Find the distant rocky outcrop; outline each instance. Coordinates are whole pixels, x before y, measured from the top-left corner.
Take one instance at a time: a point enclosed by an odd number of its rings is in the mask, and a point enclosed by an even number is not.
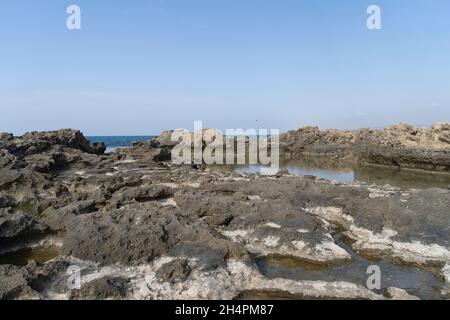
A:
[[[179,130],[169,130],[162,132],[160,136],[159,136],[152,141],[161,147],[172,148],[176,146],[181,142],[182,138],[187,136],[190,138],[192,149],[194,146],[194,144],[200,145],[204,147],[214,140],[219,139],[223,139],[226,143],[227,137],[222,134],[219,129],[206,128],[195,133],[191,132]],[[228,139],[232,139],[229,136]]]
[[[103,154],[107,147],[102,143],[92,143],[88,141],[80,131],[69,129],[64,129],[59,131],[39,132],[31,132],[19,137],[15,137],[11,134],[5,133],[0,133],[0,149],[4,149],[10,152],[11,154],[22,157],[38,153],[42,153],[55,146],[61,146],[76,149],[87,153],[96,154]]]
[[[297,130],[292,130],[280,136],[280,156],[286,160],[301,159],[307,156],[312,156],[325,157],[330,160],[334,160],[342,162],[348,162],[353,163],[355,159],[353,152],[353,148],[356,137],[354,132],[347,130],[342,130],[330,129],[322,131],[317,127],[308,126]]]
[[[105,143],[92,143],[87,140],[80,131],[67,129],[63,130],[46,132],[35,132],[27,133],[19,137],[15,137],[11,134],[5,133],[0,133],[0,168],[21,168],[28,167],[37,172],[45,173],[66,168],[70,163],[75,162],[83,158],[83,154],[90,155],[102,155],[106,149]]]
[[[194,151],[195,149],[204,151],[208,146],[212,148],[208,151],[215,155],[215,151],[210,151],[213,150],[220,150],[222,145],[224,158],[223,159],[223,163],[227,162],[226,155],[227,150],[233,150],[234,154],[235,163],[238,156],[240,156],[248,160],[250,147],[251,143],[251,139],[256,139],[252,141],[257,141],[256,138],[247,136],[240,137],[236,136],[225,136],[220,130],[212,128],[205,128],[200,131],[194,132],[172,130],[164,131],[160,136],[149,142],[138,143],[132,146],[151,146],[161,148],[168,151],[170,153],[173,148],[177,146],[184,147],[190,140],[191,154],[191,162],[194,162]],[[238,148],[243,142],[244,148],[242,149]],[[269,142],[268,146],[270,155],[270,149],[271,145]],[[253,146],[257,146],[256,142]]]
[[[156,143],[161,146],[164,147],[172,148],[176,146],[179,143],[176,141],[172,141],[172,137],[174,132],[176,131],[172,130],[167,130],[163,132],[160,135],[154,139],[153,142]]]
[[[355,153],[359,161],[370,164],[393,166],[402,168],[427,170],[444,172],[450,170],[450,124],[440,124],[435,124],[430,128],[416,128],[407,124],[403,124],[391,126],[383,130],[363,129],[359,130],[355,144]]]
[[[443,172],[450,172],[450,123],[438,123],[429,128],[416,128],[407,124],[392,125],[383,130],[373,129],[362,129],[355,131],[347,131],[332,129],[322,131],[317,127],[307,127],[287,132],[280,137],[281,156],[287,159],[301,159],[306,156],[325,156],[328,160],[357,162],[365,164],[391,166],[406,169],[416,169]]]

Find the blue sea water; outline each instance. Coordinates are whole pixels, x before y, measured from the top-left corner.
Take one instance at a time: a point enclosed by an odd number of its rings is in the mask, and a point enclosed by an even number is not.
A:
[[[107,148],[106,152],[110,152],[117,148],[125,148],[131,146],[133,142],[143,141],[147,141],[156,137],[154,136],[91,136],[86,138],[91,142],[104,142]]]

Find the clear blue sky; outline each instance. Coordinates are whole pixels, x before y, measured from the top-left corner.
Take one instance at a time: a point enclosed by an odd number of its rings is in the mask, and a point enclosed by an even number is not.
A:
[[[156,134],[167,128],[192,128],[194,120],[203,120],[207,127],[230,128],[277,128],[285,130],[309,124],[340,128],[377,127],[399,122],[428,125],[435,121],[450,121],[450,1],[446,0],[142,0],[123,1],[102,0],[1,0],[0,8],[0,130],[20,134],[26,131],[75,127],[90,135],[119,135]],[[378,4],[382,10],[382,31],[369,31],[366,27],[366,10],[369,4]],[[82,8],[82,31],[66,30],[66,7],[75,3]]]

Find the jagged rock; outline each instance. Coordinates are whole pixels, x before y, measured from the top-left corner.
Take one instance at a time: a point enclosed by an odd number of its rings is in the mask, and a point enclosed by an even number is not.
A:
[[[69,163],[67,159],[63,153],[55,153],[51,154],[35,154],[25,157],[27,163],[30,163],[29,167],[33,170],[40,173],[49,173],[53,171],[62,170],[66,169],[68,167]]]
[[[0,208],[6,208],[11,207],[15,204],[7,197],[3,196],[4,197],[0,197]]]
[[[154,139],[155,143],[162,147],[166,147],[170,149],[174,147],[180,143],[181,141],[171,140],[177,136],[180,138],[185,136],[189,136],[191,143],[193,149],[195,144],[199,145],[200,147],[204,147],[216,139],[219,138],[226,139],[218,129],[206,128],[199,131],[194,132],[196,133],[179,130],[171,130],[165,131],[158,137]]]
[[[209,231],[201,227],[195,217],[190,217],[182,213],[176,207],[159,205],[155,203],[129,205],[117,210],[111,211],[106,215],[100,212],[77,216],[67,228],[67,234],[64,239],[63,253],[82,259],[102,263],[121,263],[133,265],[150,261],[156,257],[167,254],[185,256],[194,256],[203,262],[206,268],[212,268],[225,264],[225,257],[234,256],[245,256],[245,250],[228,241],[214,237]]]
[[[26,266],[20,267],[9,265],[0,265],[0,300],[39,300],[47,298],[48,294],[44,294],[47,290],[51,291],[53,282],[55,279],[60,278],[66,275],[67,269],[73,262],[62,260],[54,260],[43,265],[32,261]]]
[[[16,182],[23,176],[22,173],[17,170],[1,169],[0,170],[0,190],[8,187],[12,184]]]
[[[226,237],[243,246],[252,253],[264,256],[276,254],[285,255],[322,263],[328,263],[341,262],[350,259],[349,253],[336,245],[327,230],[323,228],[321,222],[307,214],[303,214],[288,201],[278,198],[273,194],[265,194],[264,198],[244,195],[243,190],[248,193],[254,190],[259,195],[263,184],[256,188],[250,183],[241,182],[232,184],[228,183],[217,183],[211,189],[180,191],[176,193],[175,200],[179,207],[193,216],[203,218],[214,226],[225,226],[221,231]],[[265,181],[268,190],[275,189],[273,183]],[[304,228],[309,232],[299,232]]]
[[[166,147],[171,148],[175,147],[178,143],[178,141],[172,141],[172,137],[174,132],[176,132],[173,130],[169,130],[161,133],[158,137],[154,139],[154,142],[158,143],[161,147]]]
[[[65,230],[73,224],[76,223],[75,218],[80,215],[86,214],[98,211],[95,200],[87,200],[83,201],[74,202],[66,206],[59,208],[50,207],[46,211],[42,213],[42,217],[41,220],[54,231]]]
[[[2,149],[0,151],[0,168],[1,168],[12,165],[15,162],[16,158],[16,157],[8,152],[8,150]]]
[[[448,278],[448,270],[442,266],[450,264],[450,222],[448,215],[450,192],[445,189],[405,190],[388,186],[380,187],[356,183],[341,184],[312,177],[291,176],[287,174],[265,177],[258,175],[243,175],[200,165],[199,170],[160,161],[170,159],[171,145],[167,142],[168,133],[156,140],[137,143],[130,148],[100,156],[87,146],[82,138],[71,130],[51,133],[36,133],[17,138],[10,135],[0,135],[1,162],[0,171],[0,236],[17,239],[28,236],[46,226],[54,231],[55,242],[62,245],[60,258],[41,265],[31,264],[23,268],[0,268],[0,297],[8,298],[120,299],[233,298],[278,292],[284,297],[305,298],[343,298],[380,299],[384,298],[364,288],[355,280],[367,276],[349,277],[354,283],[342,281],[326,282],[317,270],[318,281],[297,281],[289,278],[289,273],[278,279],[269,279],[261,274],[259,262],[277,255],[306,264],[320,265],[321,269],[345,268],[362,257],[381,259],[383,263],[400,264],[405,268],[420,268],[438,273]],[[322,132],[316,128],[307,128],[285,135],[285,149],[292,156],[308,154],[329,156],[334,163],[344,158],[352,159],[357,132],[330,130]],[[421,148],[425,140],[442,146],[450,126],[440,123],[427,131],[404,125],[386,131],[395,136],[399,131],[405,145]],[[77,291],[68,291],[66,284],[68,266],[73,264],[83,266],[83,288]],[[389,295],[394,298],[406,297],[405,293],[391,288]]]
[[[6,241],[25,235],[29,236],[38,233],[43,233],[46,228],[30,216],[20,211],[15,211],[11,208],[0,208],[0,243]]]
[[[10,170],[5,168],[0,170],[0,197],[6,198],[10,203],[19,205],[20,204],[27,205],[27,203],[35,203],[39,206],[40,203],[49,199],[62,196],[67,190],[61,182],[54,180],[43,174],[37,172],[28,168]],[[34,211],[26,213],[38,213]]]
[[[126,187],[121,190],[121,192],[114,196],[111,201],[116,201],[117,205],[121,205],[128,204],[135,202],[146,202],[165,199],[169,198],[173,193],[172,189],[164,186],[158,185],[148,185],[150,186],[132,187]]]
[[[416,128],[407,124],[401,124],[388,127],[384,130],[370,129],[362,129],[355,132],[349,131],[343,131],[332,129],[321,131],[316,127],[307,127],[285,133],[280,136],[280,145],[283,157],[287,159],[301,159],[305,156],[325,156],[329,159],[334,158],[347,164],[354,164],[357,159],[362,163],[434,171],[450,171],[450,125],[446,123],[438,123],[429,128]]]
[[[347,161],[352,161],[352,150],[355,140],[355,134],[351,131],[345,131],[330,129],[322,131],[317,127],[305,127],[300,129],[290,131],[280,136],[280,147],[282,156],[287,159],[300,159],[305,155],[315,155],[324,156],[347,159]]]
[[[3,133],[5,132],[1,133],[0,134],[0,142],[1,140],[6,141],[8,141],[13,139],[14,138],[12,134],[8,133]]]
[[[29,285],[29,283],[21,268],[9,265],[0,265],[0,300],[27,299],[39,299],[40,296],[39,293],[32,289]]]
[[[191,272],[191,268],[188,260],[181,259],[179,260],[175,260],[167,263],[162,266],[156,271],[156,275],[158,276],[160,280],[164,282],[168,282],[172,284],[183,282],[185,282],[189,276]]]
[[[389,127],[382,131],[370,129],[363,129],[358,132],[355,147],[355,151],[360,161],[371,164],[392,166],[396,166],[401,168],[416,169],[435,171],[450,171],[450,133],[449,124],[437,124],[430,128],[424,128],[418,129],[406,124],[402,124]]]
[[[387,290],[387,293],[391,299],[396,300],[420,300],[419,298],[415,296],[410,294],[405,290],[393,287],[389,287]]]
[[[76,166],[95,167],[100,161],[99,155],[103,154],[106,148],[104,144],[90,143],[79,131],[71,130],[60,130],[49,132],[36,132],[28,133],[20,137],[7,136],[6,138],[0,139],[1,158],[0,163],[0,168],[5,166],[15,169],[19,169],[28,168],[36,172],[43,173],[52,173],[56,171],[62,171]]]
[[[80,289],[75,289],[69,291],[68,299],[73,300],[120,300],[125,298],[127,294],[130,280],[125,278],[115,277],[103,277],[105,278],[96,279],[90,282],[83,284]]]
[[[58,145],[79,150],[87,153],[98,154],[103,154],[106,149],[105,145],[101,143],[92,144],[84,137],[80,131],[66,129],[68,130],[63,130],[47,132],[35,132],[27,133],[20,137],[11,137],[11,135],[3,136],[0,140],[0,148],[8,150],[12,154],[21,157],[44,152],[53,146],[57,146]]]
[[[116,150],[116,154],[121,158],[121,161],[145,161],[151,163],[166,161],[171,161],[171,154],[170,149],[166,146],[161,146],[153,140],[151,141],[137,142],[133,144],[131,148],[127,149],[122,149]]]

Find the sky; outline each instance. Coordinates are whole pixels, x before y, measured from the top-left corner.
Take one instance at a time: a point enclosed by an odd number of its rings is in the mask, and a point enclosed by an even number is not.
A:
[[[194,120],[202,120],[205,127],[226,128],[259,128],[287,130],[314,124],[322,128],[356,129],[362,127],[380,127],[401,122],[422,126],[450,120],[450,0],[135,0],[131,1],[99,0],[2,0],[0,4],[0,132],[11,132],[17,135],[25,132],[69,128],[79,129],[87,135],[153,135],[170,128],[193,129]],[[366,25],[368,6],[373,4],[381,8],[382,29],[369,31]],[[73,3],[81,8],[81,30],[68,30],[66,8]]]

